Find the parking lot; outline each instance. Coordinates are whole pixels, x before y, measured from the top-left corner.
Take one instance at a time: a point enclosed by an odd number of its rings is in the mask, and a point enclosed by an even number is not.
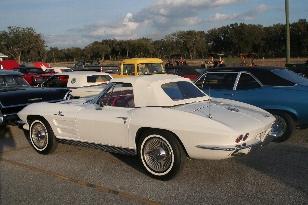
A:
[[[15,127],[9,127],[0,134],[0,204],[56,204],[60,203],[79,204],[192,204],[221,204],[225,203],[240,204],[308,204],[308,130],[299,130],[289,141],[279,144],[271,143],[260,152],[255,152],[248,156],[219,161],[193,160],[187,160],[184,170],[174,179],[170,181],[159,181],[151,178],[144,174],[137,159],[129,157],[107,153],[98,150],[68,145],[59,144],[55,153],[46,156],[37,154],[28,143],[22,130]]]

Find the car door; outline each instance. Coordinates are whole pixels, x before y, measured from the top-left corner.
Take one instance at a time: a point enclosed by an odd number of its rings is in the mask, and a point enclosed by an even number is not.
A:
[[[239,75],[237,72],[208,72],[205,74],[200,78],[196,81],[196,85],[209,95],[212,97],[221,98],[234,99],[234,88],[236,87],[236,83]]]
[[[67,104],[63,103],[64,104],[59,104],[58,109],[56,109],[52,116],[52,123],[54,128],[56,128],[54,131],[56,136],[62,139],[72,140],[76,140],[78,141],[80,140],[79,135],[79,127],[76,122],[76,117],[79,116],[80,108],[80,106],[75,105],[71,104]]]
[[[128,143],[128,129],[131,112],[134,108],[133,97],[133,92],[131,84],[118,83],[111,87],[107,88],[103,95],[99,97],[96,103],[85,107],[80,111],[78,115],[77,124],[79,128],[79,133],[81,141],[84,141],[92,143],[107,145],[119,147],[127,147]]]

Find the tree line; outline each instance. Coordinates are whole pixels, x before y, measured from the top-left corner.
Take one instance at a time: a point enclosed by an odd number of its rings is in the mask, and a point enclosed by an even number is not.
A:
[[[46,44],[41,35],[35,32],[34,28],[10,27],[5,31],[0,31],[0,52],[8,54],[11,57],[25,61],[43,60],[49,62],[69,61],[88,60],[116,60],[133,57],[158,57],[166,59],[181,56],[187,59],[204,59],[211,53],[223,53],[227,56],[238,56],[242,53],[254,53],[259,57],[268,57],[272,58],[279,57],[284,57],[286,48],[285,44],[286,38],[284,24],[276,24],[271,26],[267,26],[239,23],[235,23],[229,25],[204,31],[180,31],[172,33],[159,40],[154,40],[147,38],[143,38],[132,40],[125,40],[107,39],[100,41],[96,41],[83,48],[74,47],[61,49],[56,47],[47,48]],[[294,57],[308,57],[308,23],[306,19],[301,19],[296,22],[290,24],[291,40],[291,55]]]

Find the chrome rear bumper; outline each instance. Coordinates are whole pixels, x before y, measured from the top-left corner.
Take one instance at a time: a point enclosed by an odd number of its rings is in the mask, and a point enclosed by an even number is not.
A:
[[[198,145],[195,147],[202,149],[217,151],[223,151],[230,152],[231,156],[236,156],[246,154],[252,150],[256,150],[261,148],[272,141],[273,139],[271,136],[267,135],[267,137],[265,137],[264,141],[256,140],[252,142],[243,143],[239,145],[221,146],[212,146],[202,145]]]

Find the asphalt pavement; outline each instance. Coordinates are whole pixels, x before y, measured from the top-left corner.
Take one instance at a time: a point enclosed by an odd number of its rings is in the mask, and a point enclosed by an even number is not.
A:
[[[137,158],[107,153],[100,150],[86,148],[69,145],[59,144],[57,150],[51,155],[39,155],[29,144],[22,131],[16,127],[9,127],[0,132],[0,204],[227,204],[308,204],[308,130],[299,130],[289,141],[277,144],[271,143],[260,151],[252,153],[247,156],[218,161],[198,160],[187,160],[183,170],[176,178],[170,181],[160,181],[151,178],[144,173]]]

